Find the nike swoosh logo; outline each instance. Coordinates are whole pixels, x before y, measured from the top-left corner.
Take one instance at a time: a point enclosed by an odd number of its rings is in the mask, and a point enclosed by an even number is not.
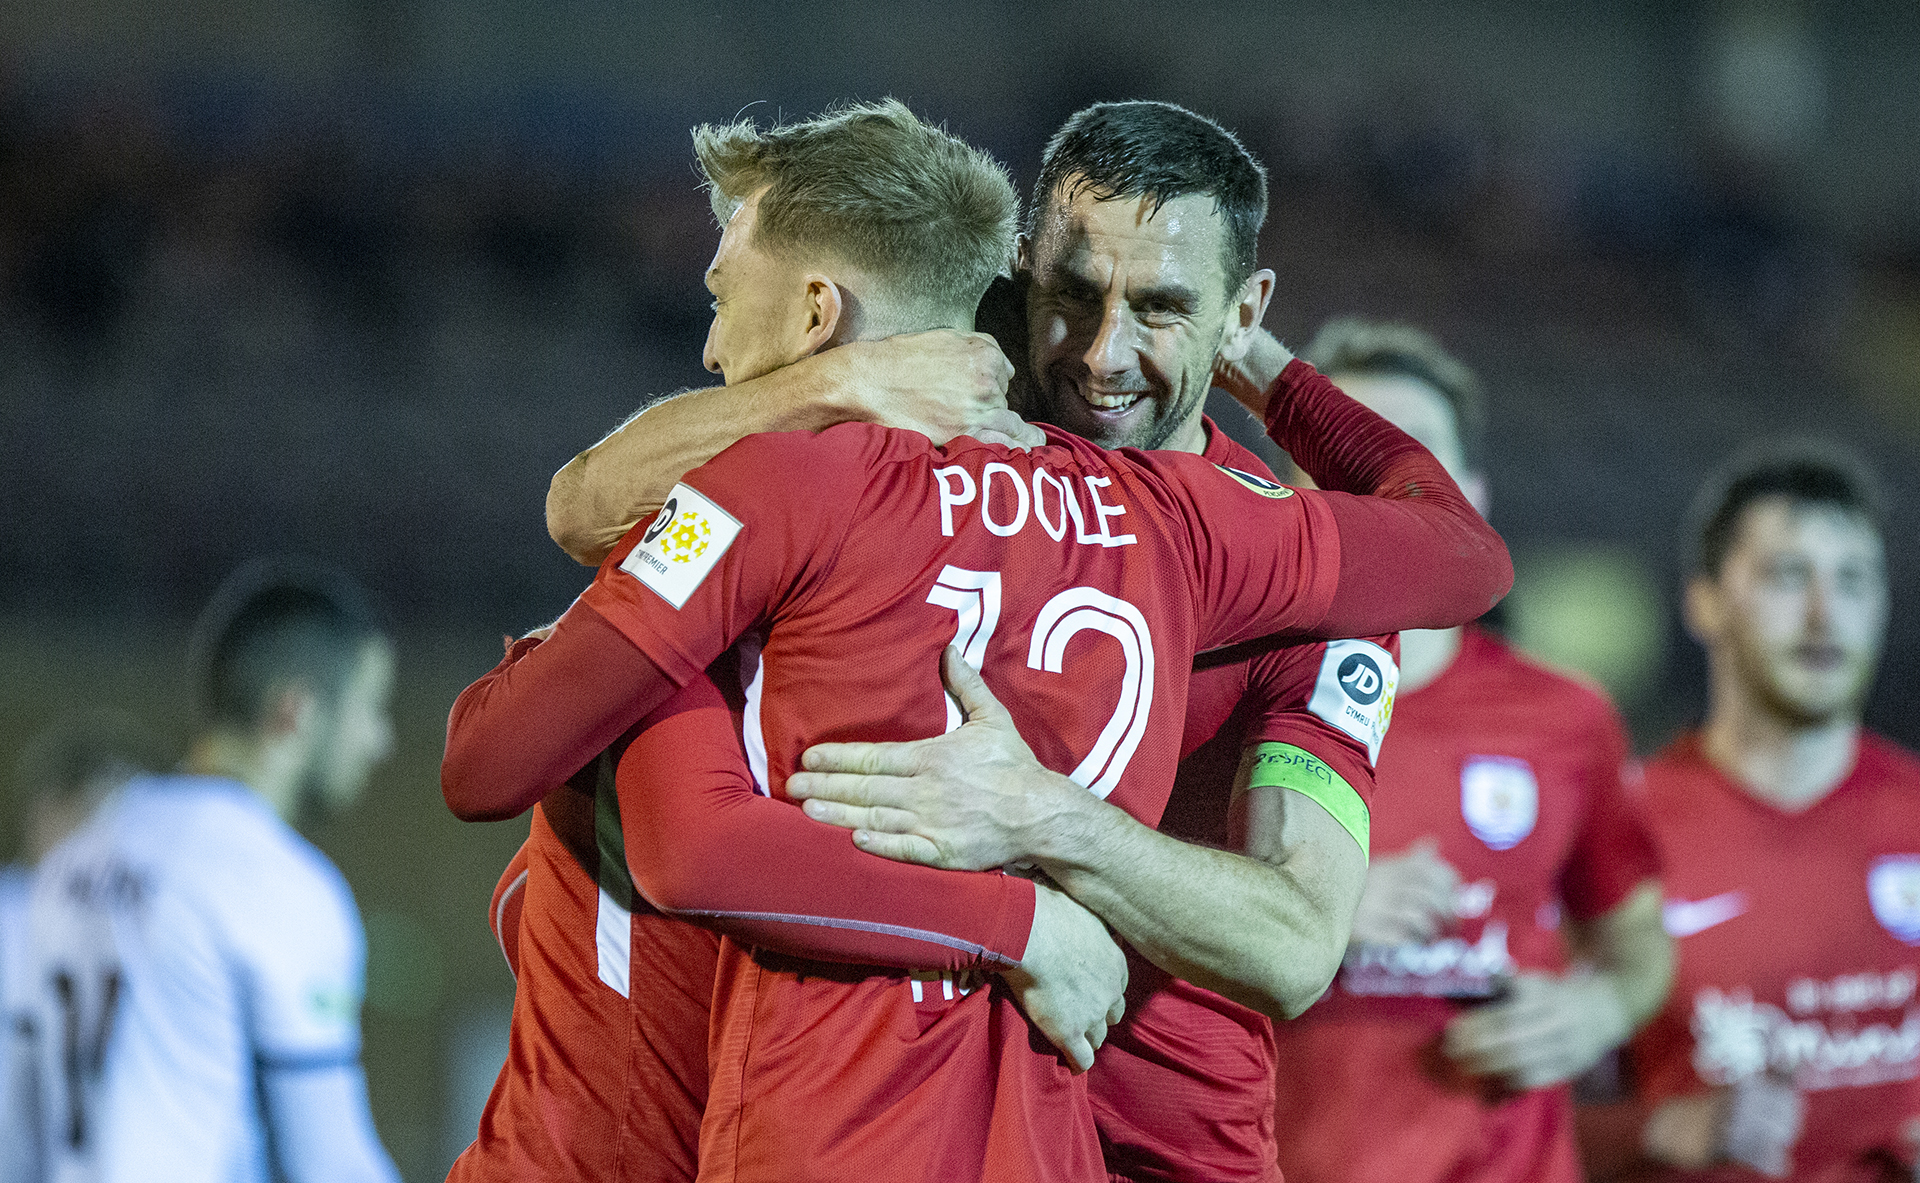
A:
[[[1692,936],[1744,914],[1749,906],[1745,891],[1731,891],[1696,901],[1678,900],[1667,901],[1663,906],[1663,922],[1667,933],[1676,938]]]

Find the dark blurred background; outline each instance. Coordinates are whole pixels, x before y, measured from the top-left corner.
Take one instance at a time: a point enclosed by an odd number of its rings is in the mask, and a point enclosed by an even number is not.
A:
[[[1268,326],[1297,345],[1335,313],[1401,317],[1429,327],[1482,373],[1490,390],[1494,516],[1521,563],[1505,626],[1538,654],[1592,672],[1616,692],[1644,751],[1698,715],[1704,668],[1675,620],[1680,515],[1701,476],[1743,440],[1819,434],[1862,450],[1893,491],[1894,626],[1870,721],[1910,745],[1920,744],[1920,549],[1910,524],[1920,453],[1920,10],[1911,0],[1669,2],[1212,4],[710,6],[592,0],[175,0],[10,0],[0,17],[0,630],[0,758],[48,721],[86,704],[123,704],[178,740],[187,727],[177,675],[190,616],[233,565],[261,551],[310,553],[342,564],[372,587],[400,634],[400,751],[360,806],[312,835],[346,870],[369,924],[367,1060],[379,1127],[409,1181],[436,1180],[466,1139],[501,1052],[512,984],[484,928],[487,892],[525,825],[460,826],[440,806],[436,770],[447,706],[498,654],[499,639],[556,615],[587,577],[546,540],[541,507],[549,474],[649,396],[709,380],[698,364],[708,309],[699,278],[717,237],[687,151],[693,122],[811,113],[835,99],[896,96],[1002,157],[1025,187],[1052,128],[1087,101],[1148,96],[1186,103],[1235,129],[1272,171],[1272,206],[1261,253],[1281,278]],[[19,842],[11,816],[0,819],[0,855]]]

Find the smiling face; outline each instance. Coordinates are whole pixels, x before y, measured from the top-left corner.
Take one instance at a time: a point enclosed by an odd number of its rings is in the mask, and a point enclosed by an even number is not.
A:
[[[1768,712],[1799,726],[1817,726],[1860,712],[1884,638],[1888,601],[1882,539],[1865,517],[1838,507],[1773,497],[1756,501],[1744,510],[1718,576],[1697,578],[1689,589],[1689,621],[1719,668],[1723,665]]]
[[[1155,209],[1151,197],[1099,200],[1088,186],[1075,187],[1070,179],[1048,204],[1028,248],[1032,276],[1028,313],[1037,416],[1105,447],[1177,448],[1197,452],[1205,445],[1201,416],[1217,354],[1239,326],[1240,290],[1228,290],[1225,263],[1226,223],[1208,194],[1173,197]],[[1059,192],[1073,192],[1071,200],[1059,201]]]
[[[713,317],[703,354],[705,369],[722,376],[728,386],[768,374],[812,353],[819,343],[811,336],[813,308],[808,299],[808,277],[797,263],[761,249],[754,241],[759,193],[748,198],[728,220],[704,282],[714,297]]]

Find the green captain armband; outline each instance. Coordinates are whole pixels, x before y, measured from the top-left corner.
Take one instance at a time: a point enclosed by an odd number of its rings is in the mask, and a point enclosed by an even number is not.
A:
[[[1277,742],[1262,742],[1253,748],[1248,788],[1274,787],[1299,791],[1321,805],[1351,835],[1366,856],[1370,851],[1370,812],[1364,800],[1338,772],[1314,755],[1292,744]]]

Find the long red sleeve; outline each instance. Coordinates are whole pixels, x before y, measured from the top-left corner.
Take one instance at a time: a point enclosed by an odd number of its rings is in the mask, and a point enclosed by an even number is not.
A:
[[[518,641],[499,665],[460,693],[450,713],[442,774],[443,795],[452,813],[466,821],[501,820],[519,815],[565,781],[675,692],[674,682],[599,614],[578,602],[560,619],[547,642]]]
[[[848,831],[809,819],[797,806],[757,794],[750,780],[736,719],[710,681],[701,676],[652,716],[622,756],[616,778],[627,861],[640,894],[663,912],[691,919],[753,945],[800,957],[906,968],[950,971],[1017,964],[1025,949],[1035,908],[1032,883],[996,872],[953,872],[897,863],[858,851]]]
[[[1341,391],[1309,365],[1296,359],[1282,371],[1268,394],[1267,433],[1325,491],[1337,524],[1341,550],[1338,588],[1320,633],[1332,636],[1359,636],[1411,627],[1444,627],[1474,619],[1492,607],[1512,587],[1512,565],[1504,543],[1464,496],[1439,461],[1409,435]]]
[[[891,862],[857,850],[847,831],[815,822],[791,804],[759,796],[751,786],[734,714],[704,675],[650,712],[621,759],[617,779],[628,865],[643,896],[661,911],[684,916],[758,946],[808,958],[939,971],[1017,963],[1026,946],[1035,907],[1031,883],[996,873],[949,872]],[[558,786],[633,725],[634,703],[659,697],[667,677],[591,608],[576,606],[547,641],[517,641],[500,664],[460,695],[450,719],[442,789],[454,813],[470,820],[514,816]],[[591,832],[574,836],[590,847]]]

